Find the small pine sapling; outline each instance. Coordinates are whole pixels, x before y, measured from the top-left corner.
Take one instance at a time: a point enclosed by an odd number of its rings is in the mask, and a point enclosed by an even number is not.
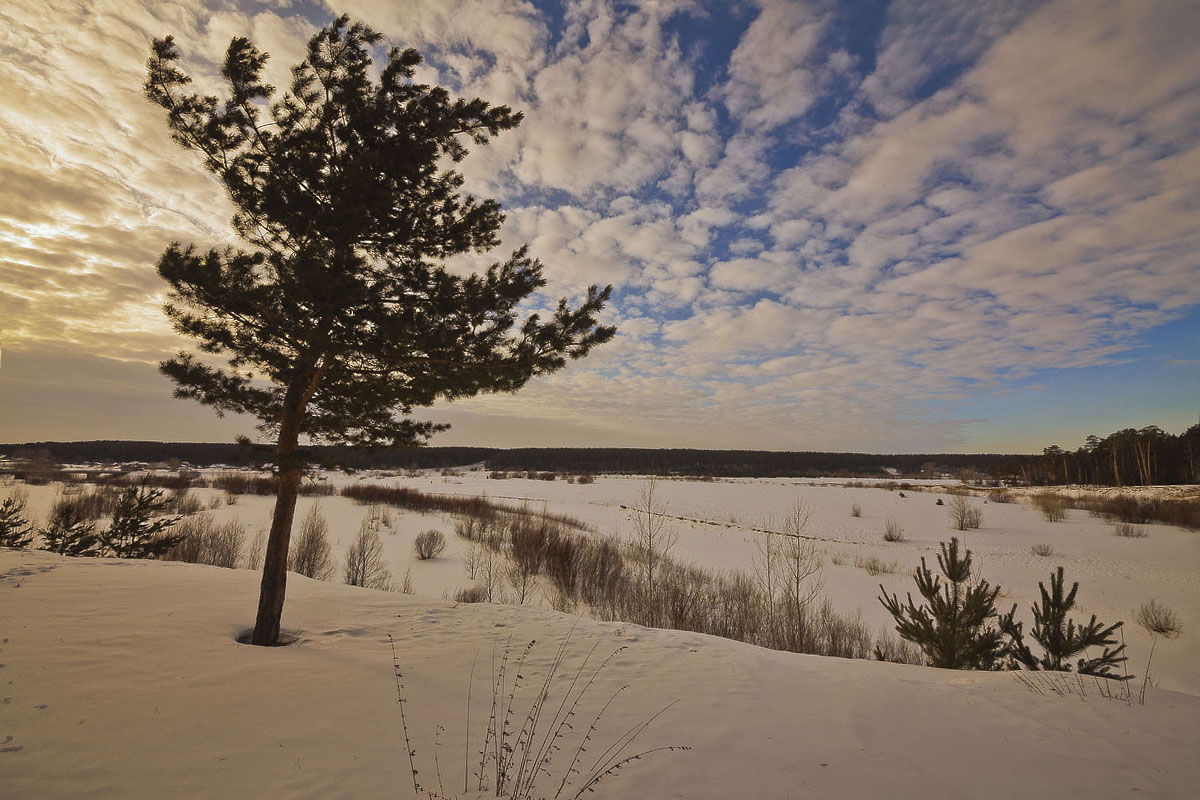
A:
[[[170,529],[180,520],[179,516],[163,515],[171,499],[164,496],[163,489],[144,486],[126,488],[117,502],[109,528],[100,535],[100,554],[126,558],[157,558],[170,550],[183,539],[183,535],[169,533]]]
[[[100,540],[95,531],[95,525],[88,518],[82,505],[75,503],[57,503],[52,510],[46,526],[39,531],[42,540],[39,549],[67,556],[100,556]]]
[[[23,496],[15,494],[5,499],[0,506],[0,547],[23,549],[28,548],[34,537],[34,528],[25,516],[26,503]]]
[[[1052,576],[1050,591],[1040,582],[1041,603],[1033,605],[1034,623],[1029,635],[1042,647],[1043,655],[1035,656],[1024,640],[1023,623],[1015,621],[1016,605],[999,619],[1000,630],[1010,639],[1008,650],[1012,667],[1034,670],[1072,671],[1071,660],[1082,654],[1075,665],[1077,673],[1119,680],[1128,680],[1129,676],[1118,675],[1115,670],[1126,660],[1124,643],[1118,646],[1114,633],[1124,625],[1121,621],[1104,627],[1093,614],[1088,624],[1078,626],[1066,616],[1074,606],[1079,585],[1076,581],[1069,592],[1064,592],[1064,569],[1060,566]],[[1099,656],[1087,658],[1084,651],[1093,647],[1103,648]]]
[[[954,669],[993,669],[1001,659],[1004,649],[1001,633],[988,623],[997,614],[994,603],[1001,587],[992,587],[983,579],[972,581],[970,549],[960,556],[958,538],[952,538],[949,544],[942,542],[938,563],[946,584],[929,569],[924,558],[914,576],[919,592],[926,602],[918,608],[909,593],[907,604],[902,604],[894,594],[889,596],[882,584],[880,601],[896,621],[896,630],[902,638],[915,644],[921,649],[931,666]]]

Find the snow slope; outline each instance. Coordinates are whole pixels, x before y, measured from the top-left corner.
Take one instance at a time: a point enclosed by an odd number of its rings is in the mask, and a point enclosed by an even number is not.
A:
[[[958,532],[949,529],[945,505],[952,495],[930,491],[899,491],[863,486],[845,487],[827,479],[725,479],[713,481],[659,480],[655,491],[679,538],[671,556],[682,562],[719,570],[752,570],[762,529],[777,529],[791,506],[799,500],[812,512],[805,534],[815,538],[822,553],[825,590],[838,612],[852,614],[859,610],[873,632],[893,625],[878,599],[880,583],[889,592],[913,592],[912,571],[923,557],[934,564],[939,543],[957,534],[974,553],[976,571],[1003,590],[997,606],[1005,612],[1016,602],[1019,617],[1030,625],[1032,604],[1039,599],[1038,586],[1061,564],[1069,581],[1081,582],[1074,618],[1085,621],[1094,613],[1105,624],[1123,619],[1130,671],[1141,677],[1151,646],[1151,636],[1134,622],[1138,607],[1152,598],[1174,610],[1185,628],[1181,638],[1156,644],[1152,676],[1164,688],[1200,696],[1200,533],[1164,525],[1145,525],[1146,539],[1113,537],[1110,525],[1081,511],[1068,511],[1066,520],[1050,524],[1028,503],[996,504],[973,500],[983,512],[983,526],[977,530]],[[445,477],[431,472],[413,477],[328,474],[324,478],[339,485],[355,481],[406,486],[430,493],[489,497],[507,503],[522,503],[582,519],[600,535],[630,537],[633,529],[629,507],[636,505],[647,479],[637,476],[599,476],[592,485],[527,479],[491,480],[484,471],[473,470]],[[471,584],[459,559],[467,544],[453,535],[455,520],[449,516],[391,511],[392,525],[381,531],[385,557],[397,582],[408,572],[417,594],[452,597],[458,588]],[[329,523],[329,536],[339,567],[367,509],[341,496],[299,498],[297,521],[319,502]],[[238,519],[252,532],[268,526],[274,498],[244,495],[232,506],[221,504],[212,513],[218,521]],[[445,532],[448,546],[442,558],[421,562],[413,556],[412,540],[426,528]],[[27,487],[31,518],[41,523],[61,486]],[[855,565],[855,558],[873,556],[897,567],[895,573],[873,576]],[[885,543],[881,538],[886,520],[895,519],[904,529],[905,542]],[[1046,543],[1055,549],[1051,557],[1034,556],[1029,548]],[[222,493],[211,489],[192,490],[201,500],[221,499]],[[850,516],[851,504],[860,504],[862,517]],[[0,499],[11,489],[0,485]]]
[[[477,749],[486,728],[493,654],[538,639],[523,673],[527,687],[539,681],[559,642],[570,634],[566,658],[550,691],[559,694],[594,644],[592,663],[623,646],[586,695],[574,724],[580,731],[618,687],[628,684],[601,719],[589,759],[617,735],[677,700],[638,740],[638,749],[687,744],[691,750],[654,754],[600,782],[595,796],[621,798],[982,797],[1191,797],[1200,781],[1200,697],[1154,690],[1145,706],[1106,699],[1089,686],[1086,697],[1036,693],[1009,673],[973,673],[786,654],[693,634],[582,620],[526,606],[454,606],[442,600],[382,593],[291,576],[283,626],[300,637],[287,648],[253,648],[234,641],[253,619],[258,577],[254,572],[169,563],[71,559],[40,552],[0,551],[0,798],[343,798],[413,797],[387,635],[393,635],[405,678],[407,719],[421,780],[436,789],[439,772],[447,794],[462,795],[466,696],[475,662],[470,749]],[[574,746],[566,736],[537,794],[553,797]]]

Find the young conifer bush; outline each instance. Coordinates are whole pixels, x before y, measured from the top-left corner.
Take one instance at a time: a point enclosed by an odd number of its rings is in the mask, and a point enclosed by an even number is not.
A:
[[[954,669],[992,669],[1004,656],[1003,634],[990,624],[996,615],[995,602],[1001,587],[991,587],[985,579],[973,580],[970,549],[961,552],[957,537],[949,543],[942,542],[938,562],[941,575],[935,575],[923,558],[914,578],[923,603],[917,606],[910,593],[906,603],[902,603],[895,594],[889,595],[880,584],[881,602],[895,620],[897,633],[920,648],[931,666]]]
[[[1076,581],[1069,591],[1065,591],[1064,568],[1060,566],[1051,576],[1049,590],[1044,583],[1038,583],[1042,601],[1033,605],[1034,622],[1030,632],[1031,637],[1041,648],[1041,654],[1035,654],[1024,640],[1023,623],[1015,621],[1016,603],[1008,614],[999,617],[999,628],[1010,640],[1008,650],[1013,667],[1033,670],[1076,671],[1081,674],[1123,680],[1128,680],[1115,671],[1126,660],[1124,643],[1118,646],[1114,633],[1124,625],[1121,621],[1105,626],[1093,615],[1088,623],[1079,626],[1067,616],[1074,607],[1079,585]]]
[[[28,548],[33,542],[35,529],[26,517],[26,499],[21,493],[15,493],[4,499],[0,506],[0,547],[23,549]]]

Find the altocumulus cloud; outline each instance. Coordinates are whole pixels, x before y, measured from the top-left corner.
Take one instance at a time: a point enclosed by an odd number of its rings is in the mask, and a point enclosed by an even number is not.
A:
[[[206,410],[171,401],[152,364],[180,345],[163,320],[154,260],[172,239],[216,245],[229,241],[229,207],[220,187],[171,142],[160,114],[139,93],[149,38],[173,32],[201,89],[217,89],[217,62],[230,36],[247,35],[272,55],[268,77],[280,86],[312,31],[343,10],[427,56],[419,77],[526,111],[524,126],[472,154],[464,164],[470,190],[499,198],[508,210],[504,249],[527,241],[547,266],[546,302],[595,282],[616,284],[617,340],[576,365],[513,396],[484,397],[429,412],[459,426],[443,443],[660,445],[883,450],[960,449],[972,442],[953,406],[1046,370],[1113,365],[1200,301],[1200,49],[1200,11],[1177,2],[840,3],[799,0],[526,3],[515,0],[353,0],[338,3],[16,2],[0,9],[0,321],[7,356],[0,385],[0,442],[48,437],[226,438],[243,424],[217,423]]]

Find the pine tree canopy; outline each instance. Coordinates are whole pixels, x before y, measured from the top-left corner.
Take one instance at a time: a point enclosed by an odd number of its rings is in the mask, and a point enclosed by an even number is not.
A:
[[[521,122],[521,114],[482,100],[452,99],[446,90],[413,82],[418,53],[392,48],[376,80],[372,51],[383,39],[378,33],[343,16],[310,39],[305,60],[293,68],[290,88],[278,99],[261,77],[267,57],[242,37],[231,41],[221,71],[229,90],[226,99],[185,93],[190,78],[175,67],[180,55],[170,36],[153,42],[144,89],[149,99],[164,108],[176,142],[201,154],[207,168],[222,180],[236,208],[232,226],[250,249],[206,250],[173,243],[159,260],[158,271],[170,286],[166,311],[177,331],[197,339],[201,353],[227,358],[227,368],[183,351],[160,366],[176,384],[176,396],[259,418],[262,429],[275,435],[280,484],[268,545],[253,644],[276,644],[283,605],[288,547],[300,477],[299,439],[368,446],[404,446],[422,443],[441,426],[408,418],[414,408],[488,392],[515,391],[535,376],[552,372],[614,336],[614,328],[597,324],[612,287],[591,286],[577,308],[562,299],[551,313],[518,319],[521,304],[545,284],[541,265],[522,248],[479,274],[461,277],[446,269],[446,258],[493,248],[503,218],[497,202],[466,195],[462,175],[443,166],[461,161],[469,143],[480,144]]]
[[[591,286],[577,309],[562,300],[551,314],[518,320],[518,305],[545,284],[541,265],[522,248],[482,273],[459,278],[442,263],[451,256],[494,248],[502,218],[498,203],[464,194],[462,175],[441,165],[462,160],[468,142],[479,144],[519,123],[522,114],[478,100],[454,99],[442,88],[413,83],[416,51],[391,49],[376,82],[371,52],[382,36],[344,16],[311,38],[305,60],[292,69],[291,88],[272,103],[275,90],[260,79],[267,57],[243,37],[232,40],[221,71],[229,90],[225,99],[183,93],[191,79],[176,68],[179,53],[171,37],[154,41],[144,90],[150,99],[167,110],[169,127],[178,143],[201,154],[207,168],[222,180],[237,208],[232,226],[251,249],[209,249],[174,244],[162,255],[157,268],[170,287],[167,311],[177,330],[198,340],[201,352],[228,357],[229,368],[220,368],[185,352],[161,365],[181,397],[196,399],[223,412],[251,413],[269,430],[278,430],[288,405],[301,408],[300,435],[338,443],[399,446],[419,443],[442,426],[407,419],[413,408],[482,392],[515,391],[534,376],[552,372],[612,337],[614,328],[597,325],[597,316],[612,291]]]

